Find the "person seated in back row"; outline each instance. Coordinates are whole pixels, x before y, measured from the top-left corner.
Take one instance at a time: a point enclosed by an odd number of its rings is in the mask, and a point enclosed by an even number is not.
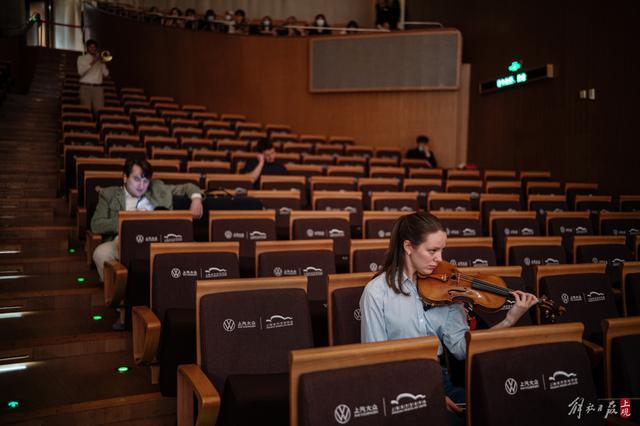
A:
[[[429,138],[424,135],[419,135],[416,139],[416,148],[408,150],[407,153],[406,158],[411,159],[425,159],[429,167],[436,168],[437,166],[437,162],[435,156],[429,147]]]
[[[153,170],[151,164],[144,159],[130,158],[125,161],[123,172],[123,185],[105,188],[100,191],[98,202],[90,224],[92,232],[103,235],[105,241],[96,248],[93,254],[93,258],[101,281],[103,280],[104,263],[119,259],[118,235],[118,219],[119,211],[124,211],[166,209],[170,211],[173,207],[173,196],[187,196],[191,198],[191,204],[190,209],[194,218],[199,219],[203,213],[203,207],[202,203],[203,195],[199,187],[191,183],[176,185],[168,185],[159,180],[152,180]]]
[[[261,175],[288,175],[289,173],[283,164],[277,161],[277,154],[271,141],[265,138],[261,138],[258,142],[256,147],[258,154],[257,158],[253,158],[247,161],[244,167],[240,173],[250,176],[256,186]]]

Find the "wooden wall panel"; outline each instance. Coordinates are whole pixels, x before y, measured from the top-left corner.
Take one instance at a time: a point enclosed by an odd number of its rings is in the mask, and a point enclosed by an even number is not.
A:
[[[636,23],[640,18],[640,3],[632,0],[616,0],[606,3],[590,0],[507,2],[496,0],[407,0],[407,20],[426,20],[442,22],[445,26],[458,28],[463,34],[463,61],[472,66],[469,121],[469,161],[483,168],[522,169],[549,169],[557,179],[599,182],[603,192],[614,194],[640,193],[638,165],[640,146],[637,142],[635,101],[640,93],[640,81],[632,77],[640,73],[640,57],[635,54]],[[505,74],[507,66],[515,59],[524,60],[524,68],[553,63],[557,76],[552,80],[533,83],[486,95],[478,94],[478,84]],[[579,89],[596,88],[596,99],[592,101],[578,99]]]
[[[291,124],[296,132],[351,136],[359,143],[376,146],[399,146],[407,149],[414,146],[416,135],[424,133],[431,137],[434,150],[445,168],[465,160],[458,157],[460,143],[466,146],[466,111],[465,96],[458,91],[327,94],[311,94],[308,90],[308,38],[279,38],[199,33],[144,24],[113,16],[89,8],[86,12],[91,37],[98,39],[101,45],[112,50],[115,59],[109,66],[115,81],[122,86],[132,85],[145,88],[149,94],[173,96],[181,103],[204,103],[211,111],[245,113],[250,119],[265,122]],[[468,82],[462,82],[463,87],[468,87]]]

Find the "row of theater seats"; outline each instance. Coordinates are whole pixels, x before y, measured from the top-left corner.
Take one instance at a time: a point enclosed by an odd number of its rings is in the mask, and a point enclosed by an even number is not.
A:
[[[273,278],[238,279],[240,243],[152,243],[149,247],[150,300],[133,309],[134,355],[138,363],[160,369],[159,375],[162,391],[169,395],[175,392],[175,372],[178,364],[196,361],[222,396],[222,404],[229,403],[227,415],[233,419],[247,408],[243,394],[250,388],[259,387],[265,400],[273,389],[282,389],[287,377],[286,359],[289,350],[322,345],[328,340],[331,345],[358,344],[360,334],[358,301],[364,285],[372,278],[372,272],[330,275],[331,268],[321,270],[321,257],[332,259],[331,241],[295,242],[282,244],[257,244],[261,263],[267,266],[261,276]],[[577,342],[585,337],[591,355],[597,359],[602,355],[600,345],[607,342],[600,330],[600,320],[618,317],[614,293],[603,265],[549,265],[537,267],[535,271],[535,290],[538,295],[546,295],[567,308],[568,313],[555,319],[559,322],[583,322],[576,329]],[[502,277],[512,289],[526,289],[521,267],[462,268],[468,274],[494,274]],[[128,244],[127,234],[144,235],[144,241],[150,240],[140,225],[153,237],[159,233],[150,232],[149,221],[138,222],[138,229],[121,228],[123,240],[123,261],[127,263],[127,254],[141,247],[139,242]],[[629,262],[624,265],[624,288],[634,289],[637,316],[640,262]],[[508,305],[494,314],[477,312],[477,328],[487,328],[503,320]],[[192,386],[197,369],[192,366],[182,368],[179,378],[178,392]],[[522,318],[518,326],[550,322],[541,311]],[[269,327],[300,328],[297,337],[268,332]],[[265,383],[258,377],[234,377],[258,372],[278,374]],[[625,366],[614,362],[610,375],[624,376]],[[286,391],[281,397],[278,418],[286,414]],[[580,373],[587,384],[592,378],[591,367],[587,367]],[[178,212],[154,212],[143,214],[167,217]],[[547,331],[535,328],[522,333],[547,335]],[[122,222],[138,217],[139,213],[124,213]],[[600,392],[605,392],[601,378],[594,376]],[[345,351],[368,350],[364,347],[343,347]],[[317,290],[323,280],[326,286],[323,297]],[[140,274],[137,280],[129,280],[129,285],[141,286]],[[298,295],[286,294],[285,288],[296,288]],[[170,238],[177,239],[181,231],[175,228]],[[115,281],[107,277],[106,288],[111,288]],[[519,332],[511,331],[509,342],[514,340]],[[158,343],[161,339],[164,343],[158,353]],[[142,293],[149,294],[149,288],[144,286]],[[322,303],[326,303],[328,312],[323,312]]]
[[[196,410],[199,422],[226,424],[287,424],[328,424],[365,416],[392,417],[402,424],[418,421],[444,422],[443,391],[434,338],[360,345],[359,300],[362,290],[379,266],[388,242],[385,238],[351,239],[353,229],[361,227],[348,204],[321,206],[320,175],[263,178],[261,190],[249,190],[269,211],[220,211],[214,196],[204,199],[212,204],[203,223],[207,242],[193,243],[198,229],[187,211],[120,212],[120,261],[105,266],[105,304],[127,307],[133,330],[133,351],[136,362],[151,369],[165,395],[177,395],[179,423],[191,424]],[[508,212],[524,206],[484,208],[495,194],[463,195],[467,211],[438,212],[423,193],[425,205],[442,218],[450,235],[468,238],[451,238],[444,256],[458,265],[485,266],[462,269],[466,274],[490,273],[502,277],[512,289],[527,289],[546,296],[567,309],[567,314],[555,318],[559,325],[542,325],[553,319],[538,309],[523,317],[517,328],[501,331],[473,331],[468,338],[468,358],[464,367],[445,357],[455,382],[467,387],[468,415],[473,423],[559,424],[567,419],[568,406],[576,396],[597,404],[596,397],[633,395],[640,380],[634,359],[638,343],[640,305],[640,263],[632,261],[638,253],[638,216],[633,214],[589,212],[553,212],[577,207],[582,191],[591,194],[590,202],[608,202],[609,210],[637,210],[638,198],[631,197],[605,200],[599,199],[594,186],[559,186],[561,193],[546,202],[561,202],[565,208],[532,206],[535,194],[526,199],[528,211]],[[89,219],[100,187],[121,183],[121,159],[112,168],[84,168],[82,155],[69,155],[76,167],[69,166],[65,148],[65,173],[72,169],[81,222]],[[191,168],[192,176],[177,174],[179,161],[154,158],[157,175],[168,183],[194,182],[208,189],[236,188],[239,176],[223,175],[231,181],[201,180],[211,170]],[[363,237],[387,237],[394,219],[407,212],[361,211]],[[373,194],[377,191],[398,191],[401,187],[363,189],[351,174],[350,188],[334,188],[334,201],[352,198],[371,208],[374,196],[397,195],[402,202],[408,194]],[[497,313],[476,313],[475,328],[487,328],[503,319],[511,304],[507,303]],[[518,179],[516,198],[491,200],[518,204],[524,183]],[[282,203],[292,199],[295,206],[347,211],[304,211]],[[88,235],[88,256],[97,237]],[[490,267],[492,254],[496,263],[519,266]],[[178,210],[189,200],[175,200]],[[417,194],[407,198],[421,204]],[[334,274],[345,270],[367,272]]]

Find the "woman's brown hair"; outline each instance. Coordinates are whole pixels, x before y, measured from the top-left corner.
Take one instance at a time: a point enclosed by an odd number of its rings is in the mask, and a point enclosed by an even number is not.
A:
[[[402,289],[402,278],[405,265],[404,241],[408,240],[414,247],[419,245],[425,241],[428,235],[440,231],[446,231],[439,219],[427,212],[417,212],[412,214],[402,216],[394,223],[385,260],[380,271],[377,275],[384,274],[389,287],[398,294],[410,295]]]

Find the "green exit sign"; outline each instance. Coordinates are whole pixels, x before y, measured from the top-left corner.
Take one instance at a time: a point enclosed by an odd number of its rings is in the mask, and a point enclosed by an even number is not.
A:
[[[529,82],[552,78],[554,77],[554,69],[553,64],[549,64],[539,67],[525,70],[520,70],[520,63],[518,62],[513,62],[509,68],[509,70],[519,70],[519,72],[515,72],[510,75],[498,77],[498,78],[484,82],[480,84],[480,93],[483,94],[493,92],[511,87],[522,85]]]

